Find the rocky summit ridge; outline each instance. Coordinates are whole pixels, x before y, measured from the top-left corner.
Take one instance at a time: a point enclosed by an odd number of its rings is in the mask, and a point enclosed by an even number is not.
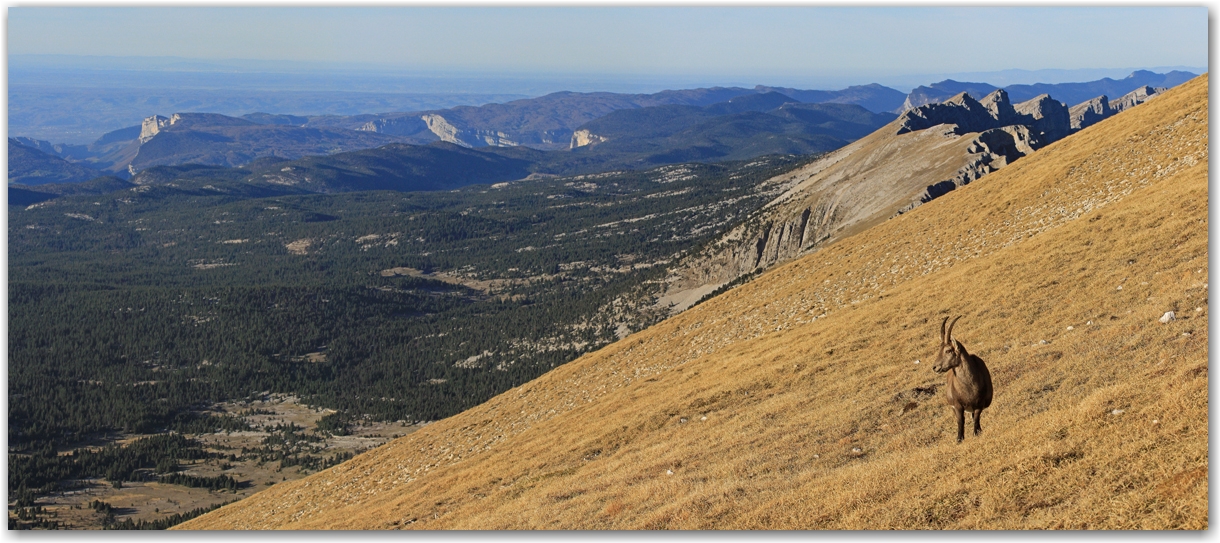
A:
[[[793,258],[822,245],[856,233],[927,202],[1000,169],[1068,135],[1069,108],[1045,95],[1014,105],[1000,88],[977,101],[964,91],[943,102],[927,104],[908,111],[874,133],[836,151],[802,169],[770,181],[787,186],[785,192],[745,222],[690,259],[669,280],[668,300],[674,303],[673,311],[683,310],[700,295],[743,276]]]

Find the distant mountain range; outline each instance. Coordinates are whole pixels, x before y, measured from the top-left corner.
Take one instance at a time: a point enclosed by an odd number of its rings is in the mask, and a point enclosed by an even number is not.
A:
[[[377,148],[393,143],[422,145],[440,141],[467,148],[521,148],[512,158],[530,164],[513,166],[517,172],[552,174],[590,173],[602,169],[633,169],[680,162],[746,159],[767,154],[805,154],[831,151],[866,135],[894,118],[893,112],[942,101],[963,91],[979,97],[997,89],[993,85],[946,80],[905,94],[877,84],[828,91],[759,86],[754,88],[720,87],[664,91],[650,94],[560,92],[506,103],[425,111],[346,116],[311,116],[259,113],[233,117],[211,113],[176,113],[168,117],[152,115],[141,124],[109,132],[89,145],[59,144],[19,137],[13,140],[22,147],[10,160],[10,181],[25,185],[74,182],[105,174],[126,177],[151,167],[190,164],[236,167],[261,159],[290,160]],[[1078,129],[1124,108],[1120,97],[1140,88],[1146,97],[1188,79],[1193,74],[1138,71],[1123,79],[1049,85],[1014,85],[1005,89],[1014,102],[1029,100],[1043,94],[1075,107],[1072,126]],[[385,155],[385,162],[405,167],[407,158],[423,161],[414,171],[435,172],[434,165],[460,162],[452,148],[412,150],[399,146],[372,155]],[[484,168],[505,158],[503,152],[479,157],[469,167],[499,181],[507,170]],[[378,186],[395,185],[414,174],[392,181],[376,182]],[[444,179],[424,185],[449,186]]]
[[[1144,70],[1139,70],[1120,80],[1108,78],[1086,82],[1050,84],[1020,84],[1003,87],[1014,102],[1022,102],[1045,93],[1066,104],[1078,104],[1102,96],[1112,99],[1126,94],[1140,87],[1169,88],[1185,82],[1199,75],[1183,71],[1176,71],[1160,74]],[[983,96],[999,88],[987,83],[960,82],[949,79],[926,86],[917,87],[908,94],[901,108],[905,110],[923,105],[942,101],[964,91],[976,96]]]
[[[51,183],[74,183],[86,181],[102,175],[100,171],[84,165],[73,163],[38,148],[22,144],[19,139],[8,138],[9,183],[36,185]]]

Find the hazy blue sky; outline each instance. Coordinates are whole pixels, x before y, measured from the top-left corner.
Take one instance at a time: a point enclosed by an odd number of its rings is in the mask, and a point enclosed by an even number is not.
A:
[[[1007,69],[1062,69],[1208,65],[1207,7],[1012,7],[990,8],[944,7],[477,7],[257,8],[235,7],[170,8],[14,7],[8,10],[8,53],[37,54],[172,56],[205,59],[244,59],[355,62],[416,69],[515,72],[706,75],[746,79],[809,73],[866,78],[871,74],[980,72]]]

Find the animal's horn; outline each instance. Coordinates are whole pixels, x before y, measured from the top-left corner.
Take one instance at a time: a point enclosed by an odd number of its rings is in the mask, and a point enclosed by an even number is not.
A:
[[[946,342],[952,341],[952,331],[955,324],[961,317],[960,315],[955,317],[948,327],[948,331],[945,337]],[[948,319],[946,316],[946,320]]]
[[[948,340],[948,336],[946,334],[946,325],[950,317],[946,316],[942,321],[941,332],[942,345],[946,344]]]

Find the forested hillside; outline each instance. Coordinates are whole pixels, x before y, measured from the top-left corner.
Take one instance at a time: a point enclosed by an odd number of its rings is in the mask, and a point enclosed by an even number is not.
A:
[[[70,196],[10,210],[9,399],[10,492],[45,492],[73,471],[32,461],[44,453],[113,433],[210,432],[242,425],[207,412],[218,402],[283,392],[351,419],[427,421],[449,416],[668,315],[655,297],[671,263],[783,189],[765,180],[800,163],[799,157],[773,157],[746,163],[677,166],[645,171],[523,181],[444,192],[390,192],[252,197],[247,184],[221,180],[137,186],[101,196]]]

